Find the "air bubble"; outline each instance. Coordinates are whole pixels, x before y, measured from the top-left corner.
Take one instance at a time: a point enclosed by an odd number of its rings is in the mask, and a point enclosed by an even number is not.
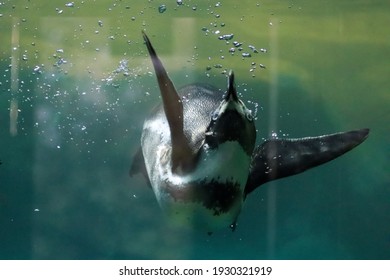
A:
[[[36,65],[33,70],[35,73],[41,74],[42,72],[42,70],[40,66]]]
[[[255,53],[258,53],[257,48],[256,50],[255,46],[251,45],[247,46]]]
[[[225,41],[233,39],[234,35],[235,34],[224,34],[226,35],[222,35],[218,37],[220,40],[227,40]]]
[[[67,62],[64,58],[60,58],[60,60],[59,58],[55,65],[58,66],[63,65],[61,64],[66,64]]]
[[[163,4],[159,6],[158,9],[159,13],[164,13],[167,9],[166,5]]]

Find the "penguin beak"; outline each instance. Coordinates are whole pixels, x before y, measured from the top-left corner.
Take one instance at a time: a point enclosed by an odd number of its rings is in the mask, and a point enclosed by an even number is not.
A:
[[[228,86],[227,93],[225,97],[225,101],[228,102],[233,101],[238,102],[239,100],[238,98],[236,89],[234,79],[234,73],[231,69],[228,75]]]

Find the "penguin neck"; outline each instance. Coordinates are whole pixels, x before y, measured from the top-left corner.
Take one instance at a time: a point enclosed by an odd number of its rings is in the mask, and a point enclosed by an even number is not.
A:
[[[192,171],[182,174],[178,174],[174,172],[170,172],[167,174],[169,178],[167,178],[172,185],[181,186],[185,186],[196,181],[211,182],[211,181],[223,183],[229,182],[238,183],[243,188],[246,182],[249,168],[250,158],[239,143],[236,141],[227,141],[212,149],[206,144],[205,144],[199,152],[195,166]]]

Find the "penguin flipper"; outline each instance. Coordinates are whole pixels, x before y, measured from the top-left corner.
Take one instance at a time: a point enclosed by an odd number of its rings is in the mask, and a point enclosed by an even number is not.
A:
[[[171,163],[172,161],[172,172],[177,173],[183,173],[193,168],[194,161],[196,160],[196,153],[192,151],[189,142],[186,137],[184,132],[183,115],[183,106],[182,101],[174,85],[168,75],[161,61],[158,57],[147,35],[143,32],[142,32],[144,40],[151,58],[157,79],[160,90],[165,115],[170,129],[172,148]]]
[[[146,168],[143,154],[142,149],[140,146],[134,156],[133,162],[131,166],[129,171],[129,175],[132,177],[137,174],[142,174],[146,180],[149,188],[150,187],[151,189],[151,184],[148,176]]]
[[[251,161],[250,172],[245,189],[245,195],[249,194],[259,186],[267,182],[281,178],[297,174],[316,166],[323,164],[336,158],[349,151],[364,141],[368,137],[369,129],[361,129],[352,131],[314,137],[310,137],[293,139],[271,139],[256,147],[253,153]]]

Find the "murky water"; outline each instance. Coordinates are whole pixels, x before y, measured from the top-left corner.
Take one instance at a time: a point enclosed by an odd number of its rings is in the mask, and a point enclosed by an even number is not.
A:
[[[73,2],[43,1],[3,1],[0,6],[0,258],[5,259],[338,259],[390,259],[390,202],[389,63],[387,58],[390,50],[388,1],[329,1],[318,3],[311,1],[182,1],[77,1]],[[266,184],[249,196],[239,219],[236,231],[222,230],[210,236],[203,232],[174,227],[165,221],[152,193],[141,176],[129,177],[128,171],[140,140],[142,123],[149,110],[159,102],[157,85],[141,34],[141,29],[147,32],[176,85],[181,86],[195,82],[209,83],[220,88],[226,88],[226,71],[233,68],[241,97],[251,109],[257,111],[258,143],[269,137],[304,137],[366,127],[372,128],[369,139],[350,153],[332,162],[302,174]]]

